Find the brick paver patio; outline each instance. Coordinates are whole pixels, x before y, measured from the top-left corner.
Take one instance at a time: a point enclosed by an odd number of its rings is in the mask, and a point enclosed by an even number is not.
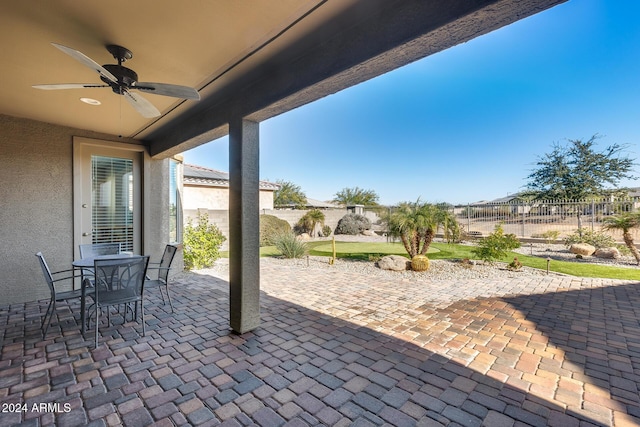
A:
[[[157,294],[147,295],[147,337],[139,336],[136,323],[101,328],[102,346],[94,351],[90,332],[84,340],[77,323],[79,306],[59,310],[60,324],[54,324],[44,342],[38,329],[45,302],[0,306],[0,426],[76,426],[217,425],[232,426],[383,425],[406,426],[640,426],[640,290],[635,282],[545,276],[487,281],[427,282],[396,281],[337,271],[325,265],[300,269],[263,263],[262,274],[262,327],[238,337],[228,329],[228,297],[226,277],[186,273],[173,286],[175,314],[162,304]]]

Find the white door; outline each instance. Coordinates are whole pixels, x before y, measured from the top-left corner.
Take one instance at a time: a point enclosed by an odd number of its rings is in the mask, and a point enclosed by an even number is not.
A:
[[[79,141],[74,140],[74,240],[76,251],[79,244],[98,243],[120,243],[122,251],[141,253],[142,247],[141,210],[141,172],[142,154],[139,146],[132,150],[130,145],[110,143],[79,138]]]

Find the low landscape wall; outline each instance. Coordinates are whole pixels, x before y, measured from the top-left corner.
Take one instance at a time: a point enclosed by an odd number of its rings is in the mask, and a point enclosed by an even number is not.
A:
[[[196,221],[200,213],[207,213],[210,222],[216,225],[227,239],[221,248],[223,250],[228,250],[229,224],[228,210],[190,209],[185,209],[183,213],[186,225],[188,220]],[[299,220],[303,216],[310,210],[274,210],[262,209],[260,215],[273,215],[288,222],[293,227]],[[325,224],[335,230],[340,219],[349,212],[345,209],[328,209],[322,211],[325,216]],[[377,222],[378,218],[374,211],[366,211],[364,214],[373,224]]]
[[[609,198],[596,200],[571,200],[515,201],[499,203],[489,202],[451,206],[452,212],[464,230],[478,237],[490,234],[498,223],[502,225],[505,233],[512,233],[522,240],[541,238],[546,231],[558,231],[560,241],[578,229],[578,216],[583,228],[608,234],[618,241],[622,241],[621,232],[603,230],[604,219],[613,215],[628,212],[638,212],[640,208],[640,198],[613,199]],[[196,219],[199,211],[207,213],[211,222],[217,225],[225,236],[229,236],[228,210],[199,210],[184,210],[185,220],[189,218]],[[262,209],[261,213],[275,216],[286,221],[293,227],[308,210],[272,210]],[[325,215],[325,224],[335,230],[339,220],[350,211],[346,209],[328,209],[322,211]],[[379,218],[375,210],[365,209],[363,214],[374,224],[378,222]],[[384,232],[380,225],[374,225],[373,230]],[[636,229],[631,233],[635,238],[640,234]],[[393,208],[389,208],[387,213],[393,212]],[[226,242],[222,250],[228,249]]]

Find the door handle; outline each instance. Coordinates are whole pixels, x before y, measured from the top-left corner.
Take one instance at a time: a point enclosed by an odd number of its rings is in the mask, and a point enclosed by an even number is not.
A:
[[[90,232],[86,232],[82,233],[82,236],[87,237],[85,236],[90,236],[93,234]]]

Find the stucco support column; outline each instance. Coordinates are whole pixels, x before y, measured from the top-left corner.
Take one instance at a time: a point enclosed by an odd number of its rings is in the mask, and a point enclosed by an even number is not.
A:
[[[240,118],[232,120],[229,124],[229,164],[230,174],[229,213],[230,313],[230,326],[236,333],[245,333],[260,325],[260,300],[259,225],[259,123]]]

